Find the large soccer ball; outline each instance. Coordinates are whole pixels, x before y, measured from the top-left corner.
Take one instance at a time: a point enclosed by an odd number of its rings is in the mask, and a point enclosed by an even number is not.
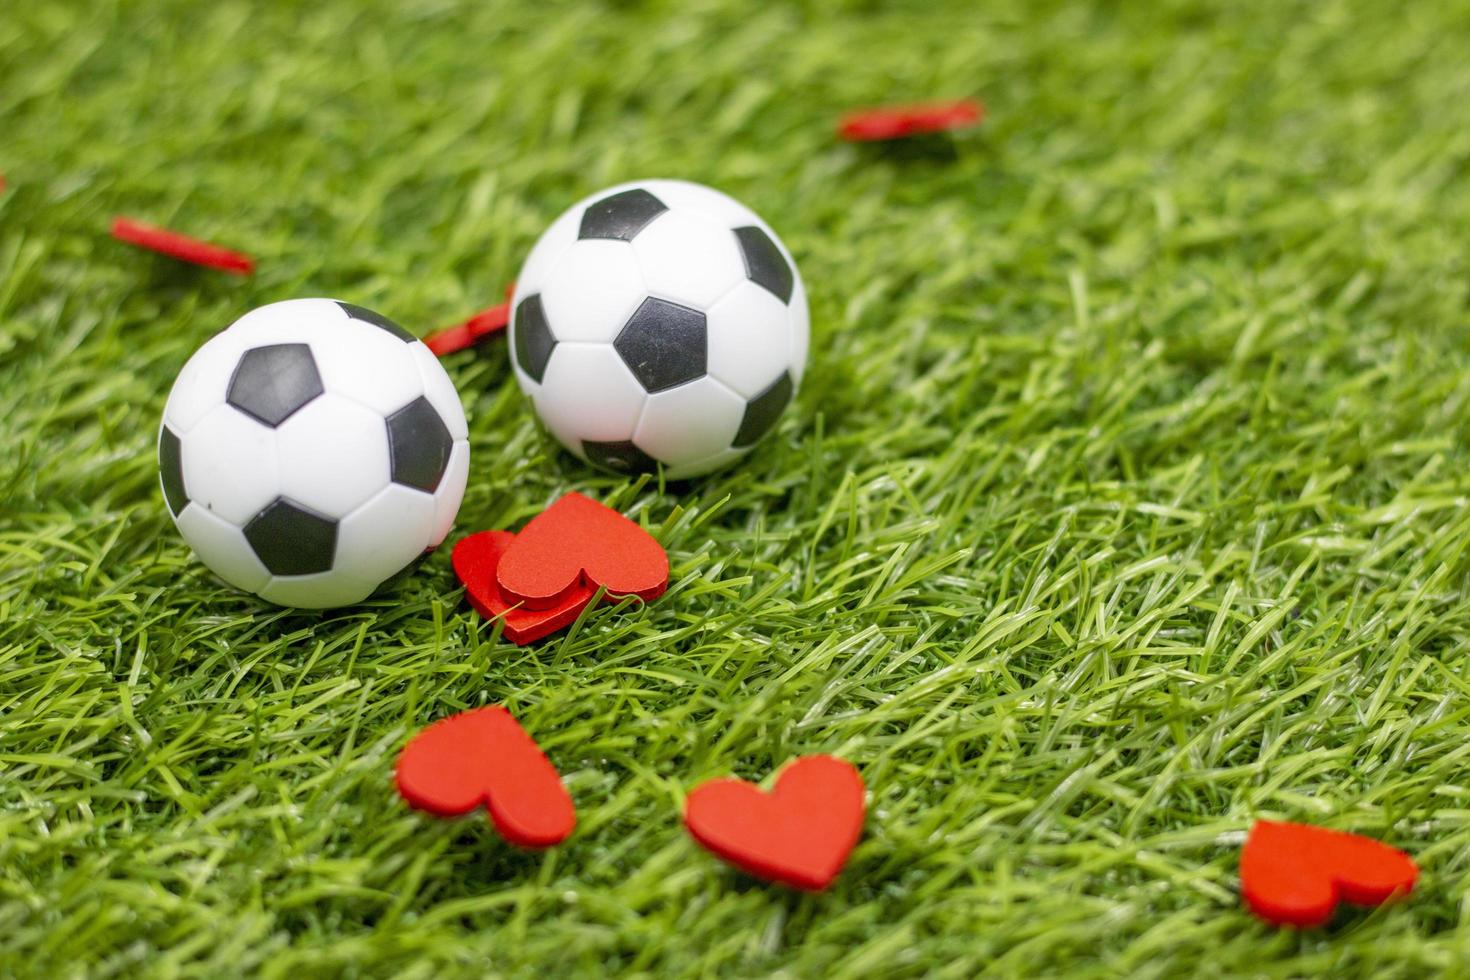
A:
[[[809,351],[809,317],[803,284],[792,258],[771,228],[749,209],[714,189],[683,181],[651,180],[611,187],[576,204],[556,220],[534,246],[521,271],[512,300],[511,349],[516,376],[548,430],[581,459],[621,471],[649,470],[661,463],[670,479],[703,474],[740,458],[772,428],[798,388]]]
[[[203,345],[182,368],[166,403],[158,446],[163,493],[178,530],[205,564],[226,582],[280,605],[319,608],[355,604],[446,536],[461,502],[468,473],[467,423],[455,388],[433,354],[403,328],[373,311],[327,299],[301,299],[271,304],[250,312]]]

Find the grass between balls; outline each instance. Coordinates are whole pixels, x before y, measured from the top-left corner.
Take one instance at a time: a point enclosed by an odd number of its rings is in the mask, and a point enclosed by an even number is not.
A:
[[[214,3],[105,1],[17,6],[0,21],[0,502],[0,974],[45,977],[692,973],[823,975],[1455,974],[1470,960],[1465,893],[1470,850],[1467,497],[1470,89],[1464,6],[1375,3],[1148,4],[809,3],[799,11],[715,0],[684,4]],[[565,205],[602,185],[647,176],[680,176],[726,189],[768,218],[797,256],[812,296],[813,365],[776,436],[736,469],[680,488],[600,476],[552,449],[513,384],[501,341],[446,362],[471,414],[472,479],[456,532],[517,526],[567,489],[587,491],[657,529],[673,560],[670,593],[649,607],[598,608],[567,634],[526,650],[503,642],[461,602],[444,549],[360,607],[322,615],[276,610],[217,585],[172,532],[156,483],[153,438],[171,377],[201,340],[252,306],[297,295],[333,295],[383,311],[423,335],[496,301],[535,236]],[[866,833],[830,894],[804,897],[744,879],[696,849],[678,822],[684,792],[715,774],[762,778],[796,753],[836,752],[860,766],[871,793]],[[510,706],[563,771],[580,813],[573,839],[541,855],[509,851],[481,818],[439,823],[405,810],[389,783],[396,751],[425,722],[486,702]],[[1237,845],[1254,816],[1301,819],[1370,834],[1413,852],[1426,874],[1414,899],[1299,935],[1257,924],[1236,896]],[[832,127],[850,106],[972,95],[986,99],[986,125],[955,140],[887,149],[839,144]],[[260,264],[247,282],[185,268],[109,241],[106,222],[121,212],[251,252]]]

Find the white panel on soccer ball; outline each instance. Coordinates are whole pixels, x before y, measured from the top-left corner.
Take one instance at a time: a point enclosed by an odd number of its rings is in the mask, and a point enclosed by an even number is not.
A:
[[[334,570],[363,581],[381,582],[398,572],[423,553],[430,544],[435,517],[435,496],[397,484],[391,484],[341,520],[338,526]]]
[[[228,584],[245,591],[254,592],[263,587],[270,578],[270,573],[261,563],[245,538],[241,528],[195,504],[186,507],[175,520],[177,527],[188,544],[212,571]]]
[[[745,410],[746,401],[714,378],[707,376],[669,390],[650,395],[633,439],[635,445],[670,469],[670,475],[677,477],[679,469],[709,457],[730,446],[740,426]]]
[[[435,508],[433,522],[425,547],[437,547],[443,540],[453,525],[466,489],[469,463],[469,447],[467,441],[461,440],[455,443],[440,484],[433,496]]]
[[[751,210],[727,195],[712,188],[682,180],[655,179],[641,182],[636,185],[645,188],[672,210],[695,213],[704,216],[723,228],[730,229],[751,225],[765,227],[764,222]]]
[[[750,452],[750,447],[742,449],[729,448],[720,452],[677,469],[668,470],[665,475],[670,479],[686,479],[704,475],[722,469]]]
[[[560,342],[611,342],[646,295],[645,284],[631,249],[626,242],[607,240],[581,240],[567,249],[549,272],[541,292],[541,301],[553,336]]]
[[[707,308],[745,277],[745,266],[735,237],[731,230],[697,214],[679,210],[672,210],[659,215],[632,240],[632,247],[649,294],[700,310]]]
[[[308,331],[304,335],[308,340],[324,389],[330,393],[348,398],[382,416],[391,414],[423,394],[423,381],[409,348],[422,344],[407,344],[400,338],[370,323],[348,319],[342,330]]]
[[[179,372],[164,409],[164,421],[178,436],[183,436],[207,414],[225,402],[229,383],[244,347],[239,336],[220,332],[200,347]]]
[[[790,305],[791,341],[790,345],[791,355],[790,365],[792,377],[796,385],[800,385],[808,360],[810,337],[810,321],[807,297],[799,272],[795,277],[795,283]]]
[[[313,400],[276,429],[281,477],[281,494],[327,517],[341,518],[371,498],[391,481],[391,466],[386,425],[381,415],[345,398],[329,393]]]
[[[560,418],[550,418],[541,407],[542,395],[532,392],[533,406],[542,425],[560,444],[573,454],[585,461],[587,458],[581,438],[576,427],[576,419],[570,417]],[[610,441],[627,441],[631,439],[631,427],[627,434]]]
[[[791,319],[788,307],[769,291],[749,281],[744,281],[707,311],[708,372],[745,398],[752,398],[764,391],[788,369],[791,357]]]
[[[516,287],[512,298],[513,308],[525,296],[543,289],[547,274],[560,256],[577,238],[583,208],[575,207],[562,214],[539,238],[524,262],[516,281]]]
[[[242,526],[280,494],[279,465],[275,442],[275,431],[228,405],[220,405],[208,414],[182,438],[180,451],[185,491],[193,505],[209,511],[234,525]]]
[[[305,342],[312,332],[338,324],[344,324],[350,317],[336,301],[325,298],[305,298],[276,302],[252,310],[235,321],[229,328],[231,333],[241,338],[242,349],[268,344]]]
[[[603,344],[559,344],[551,356],[541,388],[534,396],[538,412],[554,434],[578,455],[582,455],[581,440],[618,441],[631,439],[647,397],[643,388],[632,375],[613,347]]]
[[[353,576],[343,575],[335,570],[311,575],[274,578],[257,593],[266,600],[280,605],[301,608],[330,608],[358,603],[367,598],[381,583],[364,581]]]
[[[418,367],[423,394],[434,408],[455,440],[467,440],[468,430],[465,412],[456,388],[437,357],[422,342],[408,345],[411,356]]]

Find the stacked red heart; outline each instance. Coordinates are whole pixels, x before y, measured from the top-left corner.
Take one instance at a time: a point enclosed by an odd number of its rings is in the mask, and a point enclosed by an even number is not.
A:
[[[635,596],[647,602],[661,595],[668,585],[669,565],[666,552],[650,534],[630,519],[580,494],[571,492],[531,520],[519,534],[497,530],[481,532],[461,540],[454,548],[451,562],[472,606],[487,619],[501,619],[506,637],[516,644],[528,644],[571,624],[602,589],[605,599],[613,601]]]

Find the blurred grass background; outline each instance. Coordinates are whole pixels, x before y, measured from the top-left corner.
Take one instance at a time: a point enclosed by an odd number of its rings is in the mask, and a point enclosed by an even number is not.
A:
[[[599,976],[613,971],[739,975],[1461,975],[1469,968],[1470,758],[1467,648],[1470,199],[1470,7],[1462,3],[1319,2],[1161,3],[510,3],[76,1],[11,5],[0,26],[0,617],[0,976]],[[443,551],[360,607],[319,615],[271,609],[212,580],[171,529],[157,486],[152,442],[171,377],[201,341],[255,304],[328,294],[384,311],[422,335],[496,302],[529,245],[560,209],[602,185],[656,175],[717,185],[763,213],[798,256],[813,301],[813,365],[777,435],[737,469],[681,488],[592,473],[539,435],[498,343],[448,360],[470,415],[474,461],[459,530],[516,526],[570,488],[592,493],[659,529],[675,566],[671,593],[648,608],[599,609],[577,632],[520,650],[466,609]],[[865,836],[830,894],[804,897],[746,880],[696,849],[678,822],[684,792],[714,774],[760,779],[794,754],[836,751],[860,765],[871,792]],[[581,820],[572,840],[541,855],[509,851],[481,818],[439,823],[407,811],[389,784],[396,751],[422,724],[469,706],[508,704],[565,774]],[[1239,908],[1237,846],[1255,816],[1308,820],[1377,836],[1416,854],[1425,876],[1413,900],[1302,934],[1265,928]],[[985,126],[953,140],[893,150],[838,144],[835,118],[853,105],[969,95],[987,101]],[[260,272],[245,282],[151,257],[105,237],[118,212],[252,251]]]

